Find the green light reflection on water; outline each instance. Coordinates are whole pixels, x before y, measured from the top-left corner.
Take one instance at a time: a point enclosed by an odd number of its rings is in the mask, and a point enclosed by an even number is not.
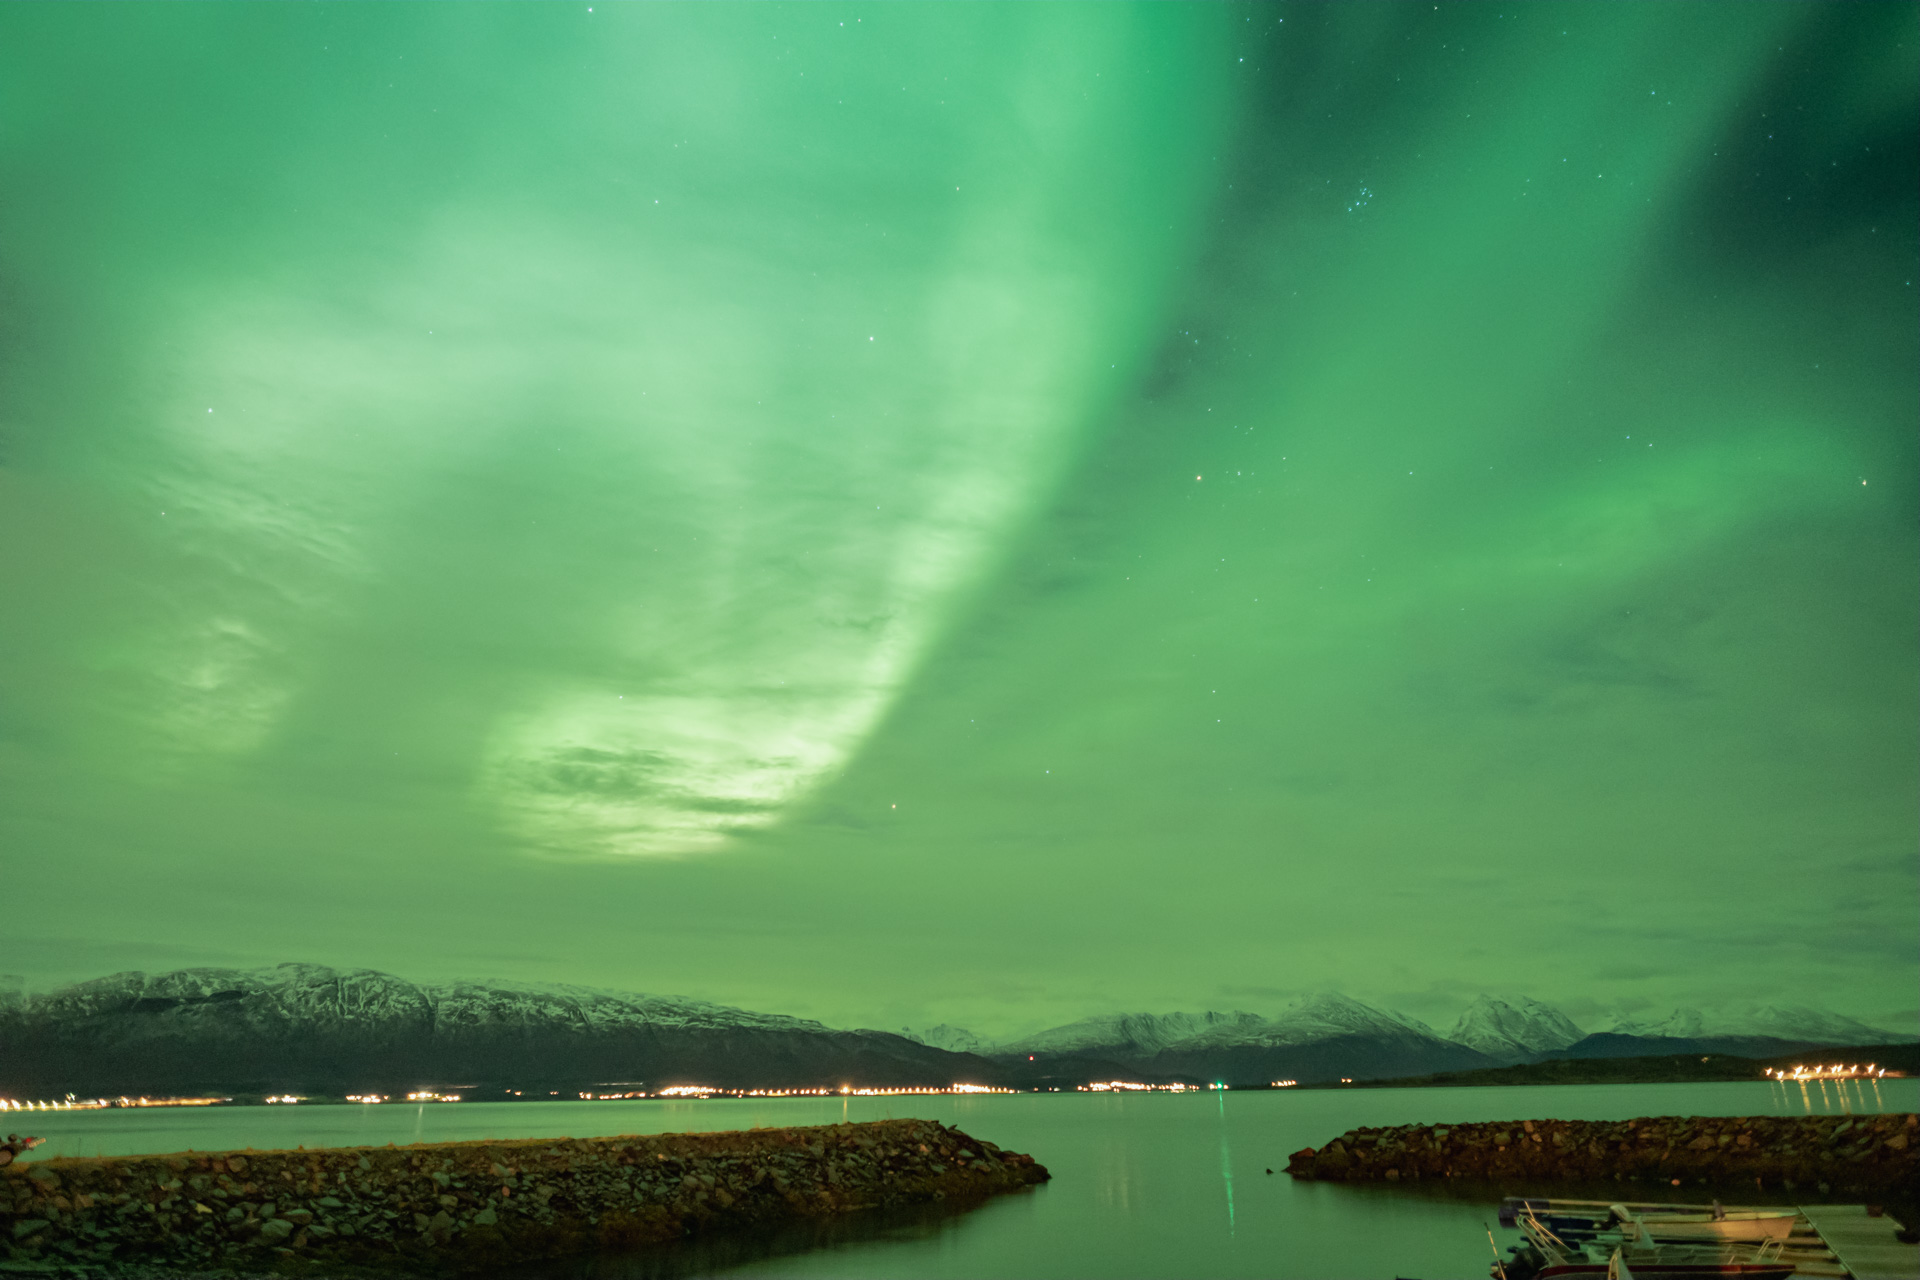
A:
[[[1230,1237],[1235,1233],[1235,1217],[1230,1149],[1224,1105],[1225,1088],[1216,1083],[1216,1092],[1220,1130],[1220,1168],[1224,1186],[1229,1232]]]

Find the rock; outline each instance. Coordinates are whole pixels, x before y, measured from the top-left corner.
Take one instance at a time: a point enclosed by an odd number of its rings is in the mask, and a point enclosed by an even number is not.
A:
[[[885,1121],[851,1126],[575,1141],[459,1143],[377,1151],[248,1152],[237,1167],[227,1153],[187,1157],[60,1160],[0,1171],[0,1232],[19,1232],[16,1251],[54,1249],[80,1259],[105,1250],[175,1271],[205,1271],[248,1246],[290,1257],[298,1250],[316,1275],[329,1264],[385,1259],[398,1269],[479,1269],[576,1253],[606,1232],[623,1246],[678,1238],[690,1231],[762,1230],[782,1219],[995,1193],[1046,1180],[1046,1171],[1025,1154],[1000,1151],[935,1123]],[[311,1194],[338,1185],[341,1195]],[[236,1167],[254,1182],[228,1176]],[[117,1205],[110,1215],[88,1208]]]
[[[1843,1121],[1836,1117],[1728,1119],[1714,1117],[1646,1118],[1623,1122],[1524,1121],[1439,1127],[1405,1126],[1387,1130],[1360,1129],[1338,1136],[1317,1152],[1308,1147],[1290,1157],[1287,1171],[1295,1177],[1335,1180],[1394,1180],[1436,1174],[1445,1176],[1652,1180],[1678,1186],[1675,1174],[1695,1179],[1784,1180],[1788,1189],[1800,1181],[1842,1179],[1851,1190],[1887,1189],[1912,1183],[1920,1171],[1904,1143],[1896,1147],[1890,1137],[1912,1132],[1913,1119],[1903,1116],[1859,1117]]]

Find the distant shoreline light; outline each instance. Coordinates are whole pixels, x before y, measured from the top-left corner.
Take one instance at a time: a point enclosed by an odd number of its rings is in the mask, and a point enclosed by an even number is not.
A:
[[[582,1101],[611,1101],[855,1097],[1013,1095],[1031,1092],[1061,1092],[1059,1085],[1026,1089],[955,1082],[946,1086],[899,1086],[779,1087],[735,1088],[695,1084],[666,1086],[655,1090],[635,1089],[612,1092],[579,1091],[575,1096]],[[127,1097],[82,1099],[70,1095],[62,1100],[17,1100],[0,1097],[0,1111],[98,1110],[119,1107],[196,1107],[235,1103],[234,1097]],[[1092,1093],[1175,1093],[1225,1091],[1232,1087],[1224,1083],[1147,1083],[1113,1080],[1073,1085],[1072,1091]],[[414,1103],[456,1103],[469,1100],[468,1095],[425,1089],[408,1092],[399,1100]],[[396,1100],[393,1095],[370,1092],[345,1095],[342,1102],[363,1105],[382,1105]],[[258,1101],[266,1105],[295,1105],[316,1101],[311,1095],[286,1094],[263,1096]],[[1898,1076],[1900,1072],[1845,1067],[1857,1075]],[[1776,1080],[1837,1078],[1832,1076],[1782,1074]],[[1298,1087],[1299,1081],[1289,1079],[1270,1082],[1271,1089]],[[1795,1068],[1804,1072],[1842,1070],[1837,1068]],[[521,1091],[506,1090],[511,1100],[525,1097]]]
[[[1905,1073],[1877,1067],[1873,1062],[1863,1066],[1855,1064],[1797,1065],[1789,1069],[1767,1068],[1764,1073],[1770,1079],[1781,1082],[1827,1080],[1901,1078]]]
[[[667,1086],[655,1091],[637,1090],[608,1093],[579,1092],[577,1098],[588,1101],[669,1099],[814,1097],[857,1096],[1012,1094],[1024,1091],[1010,1088],[960,1083],[947,1086],[858,1087],[845,1085],[836,1088],[814,1087],[741,1089],[702,1085],[683,1085]]]
[[[64,1100],[19,1100],[0,1098],[0,1111],[93,1110],[115,1108],[186,1107],[210,1106],[233,1102],[231,1097],[167,1097],[163,1098],[127,1097],[80,1099],[69,1094]]]

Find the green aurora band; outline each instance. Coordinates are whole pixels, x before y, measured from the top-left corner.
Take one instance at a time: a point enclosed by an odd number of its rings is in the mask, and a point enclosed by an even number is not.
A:
[[[1330,985],[1440,1020],[1476,991],[1525,991],[1591,1019],[1610,1007],[1799,1000],[1911,1029],[1920,967],[1916,721],[1916,11],[1913,5],[865,5],[861,4],[10,5],[0,10],[0,876],[0,967],[38,985],[120,969],[309,959],[430,977],[504,975],[673,992],[864,1026],[950,1021],[994,1034],[1116,1008],[1257,1008]]]

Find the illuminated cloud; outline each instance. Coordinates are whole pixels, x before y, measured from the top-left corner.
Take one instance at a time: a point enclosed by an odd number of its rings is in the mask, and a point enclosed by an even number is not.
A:
[[[206,283],[182,295],[151,369],[161,462],[147,484],[179,548],[213,568],[213,598],[177,609],[161,667],[170,750],[269,753],[303,739],[355,737],[336,717],[344,651],[405,705],[411,676],[463,652],[489,672],[469,694],[474,799],[544,856],[645,856],[718,849],[733,829],[764,826],[846,761],[876,726],[963,598],[1046,496],[1138,359],[1206,172],[1169,150],[1209,144],[1214,98],[1177,92],[1189,73],[1145,25],[1021,18],[983,68],[983,50],[950,55],[974,77],[972,114],[954,121],[940,100],[910,104],[887,132],[894,153],[820,169],[797,167],[758,130],[719,131],[706,119],[669,171],[622,178],[664,196],[523,208],[460,185],[414,211],[370,263],[353,243],[327,247],[271,279]],[[848,69],[835,93],[888,101],[895,73],[882,60]],[[715,51],[690,29],[675,34],[726,81],[752,77],[755,56]],[[761,89],[754,111],[797,109],[825,128],[841,106]],[[1123,86],[1145,59],[1177,73],[1144,99]],[[588,63],[617,100],[630,69]]]

